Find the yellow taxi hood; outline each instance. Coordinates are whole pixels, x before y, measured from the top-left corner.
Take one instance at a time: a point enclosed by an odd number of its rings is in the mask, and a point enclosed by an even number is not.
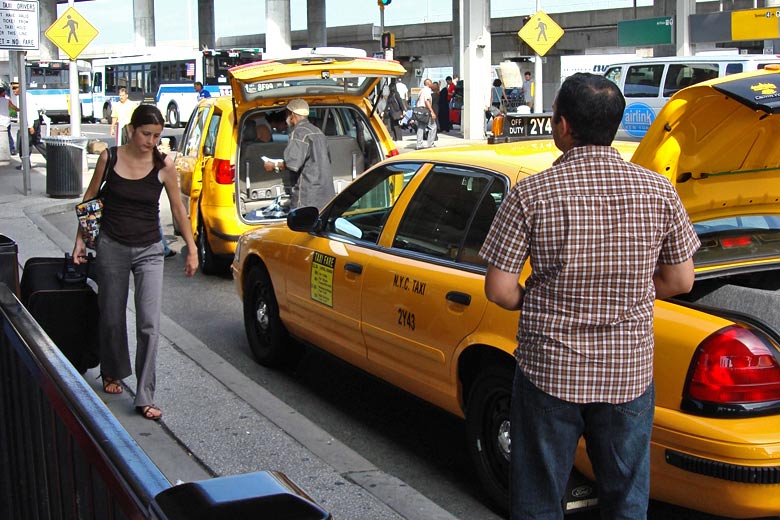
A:
[[[780,69],[765,70],[732,75],[691,86],[676,93],[663,108],[634,153],[631,161],[668,177],[676,187],[693,222],[748,213],[768,214],[777,213],[780,190]]]
[[[400,63],[388,60],[362,57],[338,56],[327,56],[308,54],[301,56],[268,60],[241,65],[230,69],[229,73],[234,99],[239,106],[245,103],[267,100],[291,99],[297,97],[307,99],[340,96],[366,98],[381,78],[402,77],[406,71]]]

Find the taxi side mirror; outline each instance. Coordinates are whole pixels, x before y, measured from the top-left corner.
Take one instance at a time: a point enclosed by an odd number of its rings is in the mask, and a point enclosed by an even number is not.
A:
[[[302,207],[292,210],[287,217],[287,226],[292,230],[306,232],[313,231],[319,219],[319,210],[315,207]]]

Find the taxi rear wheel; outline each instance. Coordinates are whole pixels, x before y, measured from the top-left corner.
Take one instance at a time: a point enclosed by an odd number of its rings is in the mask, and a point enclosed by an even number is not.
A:
[[[245,279],[244,296],[244,319],[247,336],[253,354],[259,364],[270,367],[281,367],[288,366],[299,358],[300,347],[290,340],[289,336],[279,316],[279,310],[270,277],[266,270],[258,265],[251,267]]]
[[[196,245],[198,253],[198,258],[201,269],[202,272],[207,275],[212,275],[220,273],[220,268],[218,260],[212,251],[208,240],[208,236],[202,218],[199,218],[196,240]]]
[[[468,450],[480,481],[490,501],[503,512],[509,510],[510,442],[510,412],[512,385],[514,366],[493,366],[483,371],[473,383],[466,409],[466,423]]]

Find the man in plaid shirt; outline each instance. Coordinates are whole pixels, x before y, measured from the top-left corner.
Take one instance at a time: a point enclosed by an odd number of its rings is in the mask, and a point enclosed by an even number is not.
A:
[[[563,83],[554,102],[552,123],[555,145],[564,153],[551,168],[518,183],[503,202],[480,253],[489,264],[484,287],[489,300],[509,310],[522,310],[518,331],[517,362],[511,412],[512,470],[511,477],[512,519],[563,518],[561,503],[579,437],[584,435],[597,480],[600,502],[605,518],[645,519],[649,495],[649,451],[654,408],[653,361],[653,300],[690,291],[694,279],[693,256],[700,243],[674,187],[664,176],[623,160],[611,146],[626,103],[616,84],[599,75],[574,74]],[[519,285],[518,276],[529,256],[533,269],[525,288]]]

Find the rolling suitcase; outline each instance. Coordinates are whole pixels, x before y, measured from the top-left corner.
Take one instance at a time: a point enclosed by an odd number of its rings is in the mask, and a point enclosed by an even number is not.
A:
[[[98,315],[97,295],[91,286],[87,283],[88,271],[90,263],[75,265],[67,253],[63,258],[30,258],[24,265],[21,283],[21,300],[31,314],[68,359],[80,373],[99,364]]]

